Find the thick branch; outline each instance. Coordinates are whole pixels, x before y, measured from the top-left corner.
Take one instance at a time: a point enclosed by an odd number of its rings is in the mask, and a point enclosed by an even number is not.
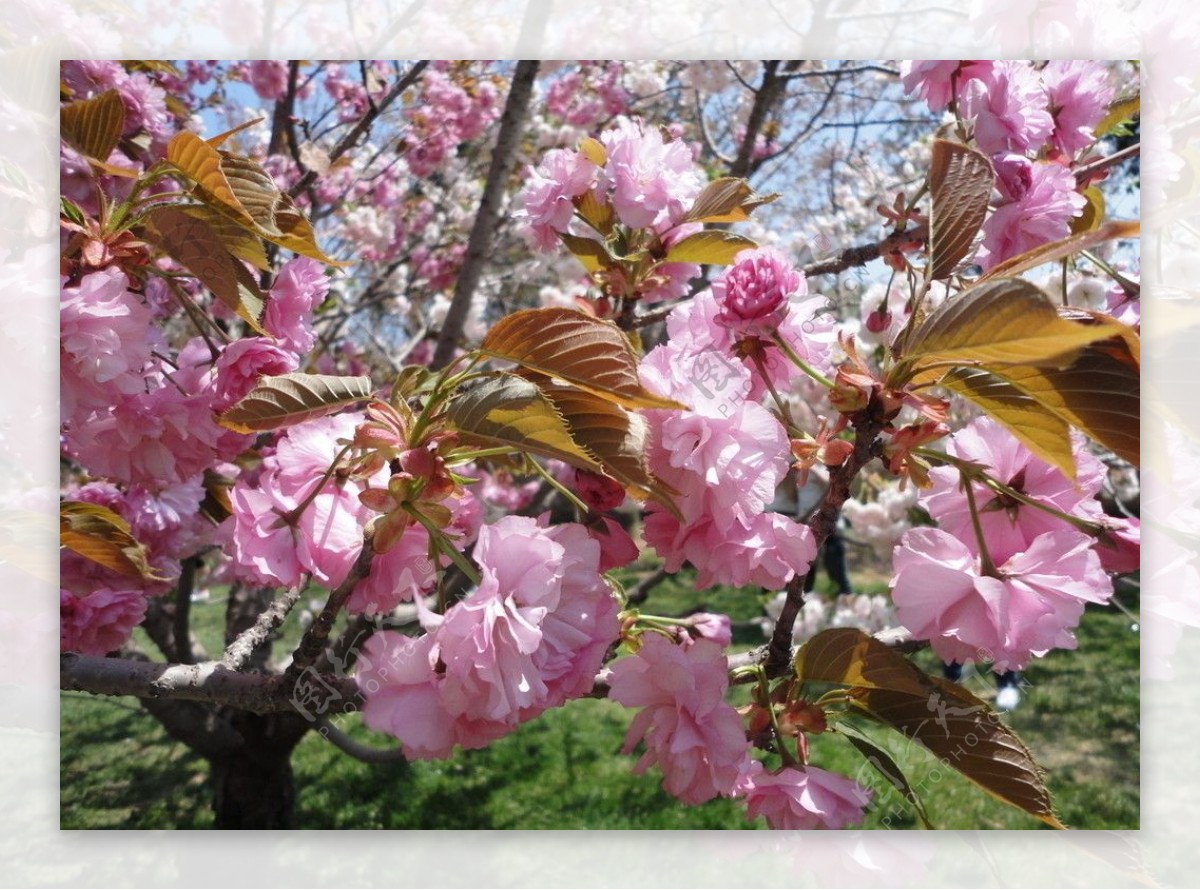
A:
[[[924,239],[927,233],[924,227],[891,234],[879,242],[847,248],[832,259],[810,264],[801,269],[807,277],[829,274],[836,274],[851,268],[865,265],[884,254],[893,252],[905,244]]]
[[[125,659],[88,656],[69,653],[60,656],[60,688],[69,691],[81,691],[101,695],[130,695],[145,699],[178,699],[216,703],[258,713],[294,711],[290,685],[285,685],[281,676],[239,673],[218,662],[211,661],[188,665],[142,662]],[[359,694],[354,679],[322,677],[322,681],[345,700],[354,700]]]
[[[756,93],[747,121],[745,134],[736,159],[730,169],[730,176],[745,178],[752,172],[753,152],[759,134],[772,107],[783,93],[787,82],[778,75],[779,60],[765,61],[762,82]]]
[[[454,293],[440,332],[431,368],[435,370],[442,368],[449,362],[460,339],[475,291],[501,219],[501,205],[509,174],[517,152],[539,63],[535,60],[524,60],[517,63],[500,123],[499,130],[477,215],[470,234],[464,259],[457,278]]]

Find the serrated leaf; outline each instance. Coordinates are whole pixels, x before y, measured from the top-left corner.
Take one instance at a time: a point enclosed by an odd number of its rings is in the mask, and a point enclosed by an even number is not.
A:
[[[755,209],[779,198],[778,194],[760,196],[756,194],[745,179],[734,177],[721,177],[707,184],[682,218],[683,222],[733,223],[748,220]]]
[[[1140,224],[1136,221],[1112,221],[1093,231],[1072,235],[1065,239],[1040,246],[1000,263],[978,279],[977,283],[1014,276],[1047,263],[1055,262],[1110,240],[1131,239],[1140,235]]]
[[[129,524],[117,513],[104,506],[87,502],[63,501],[60,505],[60,544],[83,557],[122,575],[153,580],[163,580],[161,576],[150,567],[145,548],[132,534]]]
[[[1013,383],[984,369],[959,368],[953,370],[939,381],[940,385],[971,401],[1004,426],[1035,455],[1060,469],[1070,478],[1074,478],[1076,470],[1067,422]]]
[[[849,727],[844,722],[837,727],[843,735],[864,757],[875,770],[895,788],[899,791],[912,807],[922,826],[929,831],[934,829],[922,802],[898,765],[888,752],[868,738]]]
[[[1134,465],[1140,465],[1140,375],[1123,340],[1114,338],[1087,346],[1071,365],[1063,369],[1023,367],[1006,369],[1003,374],[1011,383],[1061,418]]]
[[[1087,202],[1080,215],[1071,219],[1070,224],[1070,230],[1072,234],[1078,234],[1090,232],[1098,229],[1104,220],[1106,207],[1103,195],[1099,188],[1091,185],[1082,192]]]
[[[648,470],[645,458],[648,427],[644,418],[594,394],[572,387],[547,383],[540,385],[540,389],[562,416],[572,439],[594,456],[605,472],[624,486],[629,494],[640,501],[648,497],[668,503],[666,491]]]
[[[298,373],[261,378],[252,391],[216,419],[222,426],[240,433],[262,432],[293,425],[332,413],[345,406],[370,399],[372,395],[371,380],[366,376],[352,377]]]
[[[1043,772],[1024,744],[983,701],[956,685],[924,673],[900,654],[856,628],[824,630],[804,645],[796,657],[797,673],[802,681],[818,681],[847,687],[855,709],[900,732],[995,797],[1038,818],[1054,828],[1064,828],[1054,814]]]
[[[231,308],[260,335],[266,334],[260,322],[265,306],[264,298],[254,278],[228,250],[217,233],[201,218],[175,206],[158,206],[147,214],[145,225],[146,237],[187,269],[222,302]]]
[[[119,141],[125,126],[125,107],[117,90],[109,89],[94,97],[69,103],[60,107],[60,125],[62,138],[83,155],[100,162],[105,162]]]
[[[757,243],[743,236],[717,229],[708,229],[689,235],[673,245],[667,251],[664,262],[692,263],[714,265],[731,265],[741,251],[757,247]]]
[[[448,406],[446,417],[458,431],[461,441],[483,447],[508,446],[523,452],[562,460],[570,465],[598,472],[603,471],[598,461],[572,438],[566,423],[555,407],[533,383],[515,375],[503,374],[460,393]]]
[[[628,340],[616,325],[575,310],[563,308],[545,308],[518,311],[502,319],[491,328],[478,349],[490,357],[509,361],[552,378],[557,378],[627,408],[686,408],[678,403],[656,395],[642,386],[637,373],[637,360]]]
[[[559,237],[571,252],[580,262],[588,272],[599,272],[614,265],[615,261],[610,255],[604,244],[594,239],[560,232]]]
[[[266,255],[262,239],[252,231],[234,222],[227,216],[205,205],[189,205],[179,208],[189,215],[203,221],[213,232],[231,254],[261,270],[266,271],[271,269],[271,265]]]
[[[222,169],[222,155],[217,149],[191,131],[182,130],[171,139],[166,150],[166,159],[196,185],[198,194],[212,207],[235,218],[244,226],[253,227],[253,221],[241,205]]]
[[[1083,345],[1117,334],[1116,326],[1079,324],[1060,317],[1054,303],[1037,286],[1021,279],[1002,279],[977,285],[940,305],[921,323],[907,343],[902,359],[914,383],[937,378],[946,364],[981,365],[993,370],[1010,365],[1067,366]],[[934,370],[921,373],[932,366]]]
[[[400,401],[404,401],[417,392],[433,374],[428,367],[423,365],[405,365],[397,374],[392,390],[391,401],[395,404]]]
[[[206,142],[214,148],[220,148],[229,137],[245,130],[262,122],[265,118],[259,117],[245,122],[207,139]]]
[[[181,131],[168,143],[167,160],[194,182],[194,193],[201,201],[268,241],[330,265],[346,265],[330,259],[317,246],[311,224],[286,193],[279,190],[264,169],[253,160],[217,148],[188,131]]]
[[[930,277],[935,280],[947,277],[969,253],[986,215],[995,173],[986,156],[959,143],[938,139],[933,144],[928,179],[931,196],[930,240]]]

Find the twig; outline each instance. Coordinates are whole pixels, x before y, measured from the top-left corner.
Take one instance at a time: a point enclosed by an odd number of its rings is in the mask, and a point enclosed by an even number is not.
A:
[[[1076,181],[1081,182],[1085,181],[1095,174],[1135,156],[1140,153],[1140,142],[1120,150],[1110,155],[1092,162],[1079,168],[1075,172]]]
[[[337,588],[331,592],[323,610],[312,623],[301,640],[282,679],[285,688],[293,688],[304,671],[316,663],[324,651],[326,642],[338,615],[356,585],[369,574],[371,561],[374,555],[371,529],[364,533],[362,550],[345,578]]]
[[[297,585],[287,591],[259,615],[255,623],[243,632],[227,647],[220,663],[231,670],[240,670],[256,649],[264,643],[269,637],[283,622],[301,595],[306,586]]]
[[[321,718],[316,732],[344,753],[362,762],[376,764],[404,762],[406,758],[401,747],[384,749],[375,748],[359,743],[326,719]]]
[[[350,131],[339,140],[329,154],[329,162],[334,162],[357,143],[360,138],[367,132],[377,118],[418,79],[421,73],[428,64],[428,60],[421,60],[414,63],[405,76],[398,81],[389,92],[365,113]],[[310,169],[288,190],[288,194],[294,198],[311,186],[317,179],[317,172]]]
[[[924,226],[914,229],[891,234],[877,243],[855,246],[844,250],[833,259],[810,264],[801,269],[808,278],[817,275],[836,274],[853,267],[862,266],[878,258],[883,254],[893,252],[903,244],[923,239],[928,235]]]
[[[626,600],[628,604],[635,605],[644,602],[647,598],[650,591],[668,577],[668,573],[665,569],[660,567],[657,571],[638,582],[636,586],[628,593]]]

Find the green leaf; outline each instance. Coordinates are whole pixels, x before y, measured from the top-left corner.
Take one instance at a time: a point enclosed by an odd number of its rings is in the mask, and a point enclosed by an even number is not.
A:
[[[687,236],[669,248],[663,262],[686,262],[713,265],[730,265],[741,251],[759,246],[749,238],[717,229],[707,229]]]
[[[1047,263],[1055,262],[1110,240],[1132,239],[1139,236],[1140,224],[1136,221],[1112,221],[1092,231],[1072,235],[1065,239],[1040,246],[1000,263],[978,279],[978,283],[1014,276]]]
[[[899,373],[907,371],[914,382],[927,381],[941,375],[939,368],[948,364],[984,366],[992,370],[1011,365],[1067,366],[1084,345],[1117,334],[1117,325],[1084,325],[1060,317],[1054,303],[1036,286],[1021,279],[1001,279],[981,284],[945,301],[924,320],[909,339]],[[936,365],[934,373],[921,372]]]
[[[247,433],[273,430],[332,413],[348,405],[370,399],[373,395],[369,377],[351,377],[291,373],[282,375],[261,378],[252,391],[216,419],[221,425],[236,432]]]
[[[888,752],[843,722],[838,723],[838,731],[865,757],[869,764],[901,794],[912,807],[923,828],[930,830],[934,829],[923,803],[912,788],[903,772]]]
[[[559,233],[559,237],[571,252],[580,262],[589,273],[596,272],[612,267],[615,263],[604,244],[594,239],[565,233]]]
[[[931,197],[930,242],[930,277],[935,280],[947,277],[970,252],[975,238],[986,216],[994,178],[994,171],[987,157],[959,143],[939,139],[934,141],[928,178]]]
[[[122,575],[153,580],[164,580],[149,564],[145,547],[133,537],[129,524],[119,515],[107,507],[86,502],[64,501],[60,503],[60,541],[61,545],[94,562]]]
[[[900,732],[996,798],[1034,816],[1054,828],[1063,828],[1054,813],[1042,770],[1024,744],[985,703],[958,685],[927,675],[901,655],[856,628],[840,628],[820,632],[802,647],[796,658],[797,674],[803,682],[818,681],[848,687],[854,709]]]
[[[60,110],[60,126],[62,139],[87,157],[100,162],[105,162],[117,144],[124,130],[125,122],[125,108],[117,90],[111,88],[92,98],[76,101],[62,106]]]
[[[265,306],[264,298],[254,278],[228,250],[220,237],[205,220],[176,206],[157,206],[147,214],[144,233],[147,239],[156,245],[186,268],[223,303],[231,308],[260,335],[266,334],[260,322]]]
[[[779,198],[778,194],[763,196],[756,195],[746,180],[734,177],[723,177],[710,182],[697,197],[692,206],[682,218],[683,222],[733,223],[748,220],[752,211]]]
[[[557,378],[627,408],[685,408],[678,403],[656,395],[641,385],[637,372],[637,361],[627,337],[614,324],[572,309],[560,308],[521,310],[502,319],[493,326],[479,347],[480,352],[491,357],[509,361],[552,378]]]
[[[650,473],[645,458],[648,428],[644,418],[594,394],[572,387],[535,381],[563,418],[572,439],[598,460],[605,473],[622,484],[631,496],[639,500],[651,497],[669,507],[672,503],[671,496],[678,493],[667,487]]]
[[[1129,97],[1117,100],[1113,102],[1105,116],[1094,128],[1094,136],[1099,139],[1113,132],[1121,125],[1140,113],[1140,92]]]
[[[502,374],[464,391],[451,402],[447,410],[447,419],[458,429],[460,441],[486,448],[507,446],[526,453],[562,460],[570,465],[602,473],[602,467],[593,456],[573,439],[564,420],[555,407],[532,382],[514,375]]]
[[[1063,471],[1072,480],[1076,471],[1068,423],[1028,393],[1018,387],[1012,382],[987,370],[974,368],[957,368],[938,381],[940,385],[971,401],[1004,426],[1034,454]]]

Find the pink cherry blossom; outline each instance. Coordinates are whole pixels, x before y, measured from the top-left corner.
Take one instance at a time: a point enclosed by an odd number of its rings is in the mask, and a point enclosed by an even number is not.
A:
[[[748,819],[763,817],[772,830],[839,829],[860,823],[871,797],[870,792],[849,778],[809,765],[802,768],[786,767],[774,773],[765,772],[759,763],[755,762],[756,769],[752,769],[743,786]]]
[[[978,558],[965,544],[940,529],[914,528],[906,532],[895,552],[892,594],[898,620],[918,639],[928,639],[934,652],[945,662],[991,661],[996,670],[1022,670],[1032,658],[1055,648],[1073,649],[1077,645],[1073,634],[1087,603],[1107,603],[1113,587],[1087,536],[1068,528],[1040,534],[1028,547],[997,566],[997,577],[982,574]]]
[[[1094,499],[1104,481],[1106,470],[1102,462],[1085,448],[1081,436],[1073,438],[1073,450],[1076,464],[1076,479],[1072,482],[1057,468],[1033,454],[1005,428],[991,418],[981,417],[953,435],[947,446],[948,454],[984,465],[989,474],[1003,483],[1057,510],[1094,520],[1100,518],[1100,506]],[[972,487],[981,525],[992,560],[1003,562],[1016,552],[1026,549],[1037,535],[1069,527],[1064,521],[1042,510],[999,495],[979,482]],[[920,494],[920,503],[943,529],[966,543],[972,549],[976,546],[968,502],[960,486],[960,474],[954,467],[941,467],[930,470],[931,488]]]
[[[133,395],[144,389],[142,370],[150,360],[157,338],[150,326],[152,314],[128,288],[128,281],[119,268],[109,267],[84,276],[77,286],[62,288],[60,307],[60,372],[63,419],[71,419],[84,410],[109,406],[115,398]]]
[[[60,647],[62,652],[78,652],[85,655],[103,656],[119,648],[129,637],[133,628],[141,622],[145,614],[146,602],[143,592],[138,590],[116,590],[102,587],[93,590],[85,596],[78,596],[66,590],[60,590]]]
[[[1021,161],[1005,160],[998,183],[1002,194],[1013,195],[1012,200],[997,207],[983,223],[983,242],[975,259],[986,270],[1009,258],[1040,245],[1066,237],[1070,231],[1070,220],[1080,214],[1087,200],[1077,192],[1074,174],[1067,168],[1051,162],[1032,163],[1026,169]]]
[[[690,615],[688,627],[700,638],[709,640],[724,648],[729,646],[732,641],[732,626],[729,616],[722,614],[701,612]]]
[[[433,589],[437,580],[436,567],[430,559],[428,532],[415,522],[405,530],[398,543],[384,553],[376,553],[372,559],[369,575],[356,585],[347,603],[349,612],[371,614],[386,614],[402,602],[409,602]]]
[[[982,152],[992,154],[1008,151],[1035,151],[1047,141],[1054,129],[1054,121],[1049,110],[1049,98],[1040,77],[1027,61],[998,61],[987,70],[980,72],[962,86],[959,95],[959,110],[962,117],[974,119],[974,140]]]
[[[530,225],[536,245],[543,250],[549,250],[558,245],[557,233],[567,231],[575,211],[573,199],[585,193],[592,187],[599,169],[579,151],[555,149],[546,153],[538,166],[528,171],[526,183],[518,197],[524,208],[523,218]]]
[[[740,252],[733,263],[712,285],[713,296],[720,308],[714,320],[738,334],[768,334],[776,329],[787,311],[789,298],[807,293],[807,285],[804,277],[781,252],[773,248],[759,248]]]
[[[229,344],[222,352],[216,363],[216,394],[212,404],[213,410],[219,413],[228,409],[253,389],[260,377],[289,373],[297,369],[298,363],[294,354],[284,351],[266,338],[250,337],[237,340]]]
[[[312,311],[326,298],[330,282],[323,265],[314,259],[298,256],[285,263],[278,273],[271,287],[262,321],[264,326],[280,343],[283,348],[302,355],[312,349],[315,339],[312,330]]]
[[[1073,156],[1094,141],[1093,129],[1105,115],[1115,94],[1107,69],[1100,62],[1080,60],[1051,60],[1041,73],[1049,95],[1049,102],[1055,124],[1052,140],[1055,147],[1068,156]]]
[[[615,662],[611,668],[609,697],[625,706],[642,708],[631,723],[622,751],[629,754],[640,740],[647,748],[634,770],[639,774],[657,763],[664,774],[663,789],[688,804],[698,804],[719,796],[731,796],[749,760],[749,748],[740,716],[723,698],[728,685],[726,660],[719,645],[704,639],[685,647],[676,645],[659,634],[646,633],[637,654]]]
[[[680,140],[665,141],[660,131],[627,118],[619,118],[614,126],[603,132],[600,138],[607,151],[607,159],[601,176],[602,188],[611,191],[610,199],[620,221],[631,228],[642,228],[677,221],[699,192],[703,184],[688,147]]]
[[[573,473],[574,487],[580,498],[594,511],[604,513],[615,509],[625,502],[625,491],[621,484],[610,477],[586,470],[575,469]]]
[[[588,523],[587,527],[590,535],[601,547],[598,569],[601,573],[630,564],[640,556],[639,548],[627,531],[622,527],[618,521],[608,516],[602,516]]]
[[[249,82],[261,100],[272,101],[282,98],[287,93],[288,75],[288,63],[284,61],[272,60],[258,60],[249,62],[248,69]]]
[[[972,60],[942,60],[938,61],[902,61],[900,65],[901,81],[907,93],[915,93],[917,97],[926,101],[931,111],[939,112],[945,109],[954,97],[956,90],[961,91],[963,84],[973,77],[984,76],[990,69],[992,62]]]

